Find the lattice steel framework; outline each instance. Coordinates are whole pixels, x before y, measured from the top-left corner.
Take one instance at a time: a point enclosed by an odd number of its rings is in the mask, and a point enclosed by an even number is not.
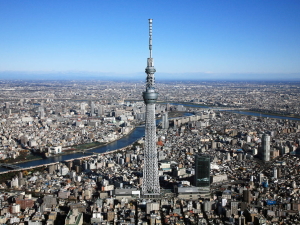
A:
[[[158,171],[158,163],[156,143],[156,130],[155,109],[155,105],[158,95],[158,94],[155,90],[155,81],[154,74],[156,71],[154,67],[154,61],[152,57],[152,19],[149,19],[149,46],[150,56],[147,60],[147,66],[145,70],[147,75],[146,82],[146,90],[143,94],[143,98],[146,105],[146,116],[145,139],[144,162],[143,176],[142,195],[156,195],[160,194],[160,189]]]

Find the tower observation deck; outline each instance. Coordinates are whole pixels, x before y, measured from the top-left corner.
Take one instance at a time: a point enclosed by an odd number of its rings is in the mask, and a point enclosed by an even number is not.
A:
[[[147,66],[144,72],[147,74],[146,83],[146,91],[143,92],[143,98],[146,105],[146,114],[145,137],[144,162],[143,176],[142,193],[144,195],[160,195],[160,189],[158,171],[158,163],[156,143],[156,131],[155,108],[155,104],[158,98],[158,94],[155,90],[155,81],[154,74],[156,71],[154,67],[154,61],[152,57],[152,19],[149,19],[149,46],[150,56],[147,60]]]

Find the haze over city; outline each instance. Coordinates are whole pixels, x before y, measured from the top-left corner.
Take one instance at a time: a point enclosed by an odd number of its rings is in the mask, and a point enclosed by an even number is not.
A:
[[[0,61],[0,79],[127,79],[144,80],[144,74],[145,60],[149,54],[146,46],[148,46],[147,19],[152,17],[154,22],[153,37],[153,55],[157,72],[156,79],[197,80],[300,80],[300,32],[299,27],[300,13],[300,1],[294,1],[142,1],[8,1],[0,0],[0,46],[1,50]]]

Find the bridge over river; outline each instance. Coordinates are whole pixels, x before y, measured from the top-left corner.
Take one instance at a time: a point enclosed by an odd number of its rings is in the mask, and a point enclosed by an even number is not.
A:
[[[123,151],[127,149],[128,147],[129,146],[125,146],[125,147],[104,152],[93,152],[95,151],[89,152],[84,152],[84,154],[87,154],[80,157],[73,158],[60,161],[36,165],[35,166],[25,167],[18,166],[14,164],[10,164],[0,163],[0,167],[4,167],[9,169],[11,170],[0,172],[0,176],[2,174],[14,172],[19,172],[21,171],[33,169],[39,167],[47,167],[52,165],[56,165],[62,162],[62,163],[72,161],[78,159],[86,160],[87,159],[96,155],[102,154],[106,154],[111,153],[117,151]]]

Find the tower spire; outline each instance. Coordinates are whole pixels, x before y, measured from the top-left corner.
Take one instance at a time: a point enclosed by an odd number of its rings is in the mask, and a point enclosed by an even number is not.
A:
[[[145,70],[147,75],[146,82],[146,91],[143,92],[143,98],[146,105],[146,116],[145,137],[144,160],[143,176],[142,193],[144,195],[160,195],[160,187],[158,173],[158,163],[156,143],[156,134],[155,105],[158,95],[159,94],[155,91],[154,82],[154,73],[156,72],[152,56],[152,19],[149,19],[149,46],[150,56],[147,60],[147,66]]]
[[[154,93],[154,89],[155,81],[154,74],[156,71],[154,67],[154,59],[152,57],[152,19],[149,19],[149,46],[150,56],[147,60],[147,66],[145,70],[146,74],[147,74],[146,83],[146,90],[153,90]]]
[[[150,58],[152,58],[152,19],[149,19],[149,44]]]

